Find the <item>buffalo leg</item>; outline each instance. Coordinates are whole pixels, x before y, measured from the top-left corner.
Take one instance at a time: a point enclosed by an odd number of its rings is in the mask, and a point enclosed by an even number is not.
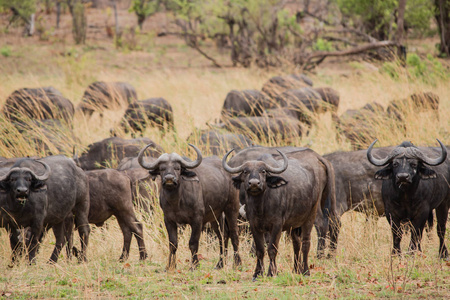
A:
[[[40,225],[36,224],[31,226],[31,235],[27,242],[27,245],[29,260],[30,263],[33,263],[37,252],[39,243],[39,238],[40,240],[43,231],[43,227],[42,222]]]
[[[219,218],[218,222],[214,221],[210,223],[213,230],[216,234],[219,242],[219,251],[220,255],[219,260],[215,268],[216,269],[222,269],[224,265],[223,256],[224,258],[224,243],[223,232],[224,234],[223,227],[223,218]]]
[[[411,239],[409,247],[409,251],[417,251],[415,250],[421,251],[421,243],[423,231],[426,223],[426,219],[425,219],[418,222],[412,223],[411,234]]]
[[[310,275],[309,267],[308,262],[308,256],[311,244],[311,233],[313,225],[314,219],[313,217],[308,223],[301,227],[302,241],[302,248],[301,246],[302,254],[302,273],[305,275]]]
[[[256,280],[258,276],[262,276],[264,273],[264,250],[265,252],[264,243],[264,233],[257,231],[253,226],[249,226],[251,227],[251,231],[254,239],[256,252],[257,262],[254,273],[253,277],[253,281],[255,281]]]
[[[144,239],[143,230],[143,226],[135,217],[135,221],[133,224],[132,231],[137,241],[137,242],[139,249],[140,260],[144,260],[146,259],[148,255],[147,254]]]
[[[73,236],[74,220],[73,216],[70,216],[65,219],[64,224],[65,239],[66,247],[66,251],[67,259],[70,260],[72,256],[72,251],[74,251],[73,246]]]
[[[298,274],[302,273],[301,272],[300,256],[301,240],[300,241],[301,233],[301,226],[300,228],[292,229],[291,233],[291,237],[293,246],[294,256],[294,272]]]
[[[87,261],[87,254],[86,256],[88,244],[89,241],[90,227],[88,219],[89,205],[89,201],[80,201],[80,203],[76,205],[74,212],[75,218],[75,224],[77,228],[80,237],[81,245],[81,253],[78,261]]]
[[[326,237],[329,227],[329,225],[328,218],[324,216],[322,210],[318,209],[318,211],[316,215],[315,224],[314,224],[316,229],[318,238],[317,249],[317,258],[321,259],[325,256],[324,255],[326,244]],[[292,236],[293,231],[290,235]]]
[[[281,236],[282,230],[282,226],[280,225],[274,225],[271,234],[270,242],[268,246],[268,255],[270,260],[268,272],[268,276],[271,277],[277,274],[277,272],[276,257],[278,252],[279,242]]]
[[[176,253],[178,245],[178,237],[177,226],[176,222],[172,222],[165,219],[165,225],[168,233],[169,239],[169,255],[168,264],[166,268],[167,271],[174,270],[176,267]]]
[[[403,229],[401,226],[400,222],[397,220],[390,220],[387,214],[388,220],[388,221],[389,221],[391,225],[391,229],[393,237],[393,248],[392,253],[393,255],[397,255],[401,253],[401,250],[400,245],[403,233]]]
[[[448,217],[449,205],[446,203],[442,203],[441,205],[436,208],[437,226],[437,232],[439,239],[440,244],[439,249],[439,257],[443,259],[447,258],[448,256],[448,251],[445,242],[446,225]]]
[[[55,246],[49,261],[51,263],[56,263],[58,259],[60,252],[64,245],[65,239],[65,230],[64,221],[59,224],[53,226],[52,229],[54,233],[55,237]]]
[[[341,222],[338,216],[330,216],[329,228],[330,236],[330,251],[328,255],[328,258],[334,257],[336,253],[338,241],[339,231],[340,233]]]
[[[238,231],[239,231],[237,223],[238,215],[239,213],[238,208],[237,206],[235,210],[233,210],[229,209],[225,211],[226,222],[225,226],[226,225],[228,229],[227,231],[229,234],[233,248],[234,254],[234,266],[238,266],[242,264],[241,258],[239,252],[239,238]],[[227,240],[225,240],[225,252],[227,248]]]
[[[198,256],[199,240],[201,235],[202,227],[202,223],[201,221],[197,221],[191,225],[192,233],[191,231],[191,236],[189,242],[189,248],[191,252],[192,260],[192,265],[191,270],[195,269],[197,268],[199,263]]]
[[[12,249],[11,262],[11,266],[15,264],[18,258],[22,256],[24,248],[25,243],[25,233],[22,233],[26,230],[24,229],[21,230],[12,226],[12,227],[8,225],[6,227],[9,232],[9,236],[11,251]]]
[[[117,218],[117,220],[121,229],[123,236],[124,242],[123,246],[122,253],[119,259],[120,261],[124,261],[128,259],[131,244],[132,236],[132,232],[128,224],[121,218]]]

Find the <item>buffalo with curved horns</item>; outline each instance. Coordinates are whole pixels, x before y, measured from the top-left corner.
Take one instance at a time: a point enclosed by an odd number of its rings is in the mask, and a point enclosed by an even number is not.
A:
[[[160,205],[164,213],[164,221],[169,237],[169,245],[170,251],[167,269],[170,270],[176,268],[176,253],[178,246],[177,228],[179,224],[189,224],[192,230],[189,245],[191,251],[193,269],[197,266],[199,261],[197,256],[200,235],[206,223],[210,223],[219,240],[220,250],[220,258],[216,268],[223,268],[223,239],[222,234],[224,227],[223,212],[227,221],[227,232],[229,232],[234,250],[234,265],[239,265],[241,261],[238,251],[238,235],[237,222],[239,203],[236,190],[232,187],[230,176],[222,169],[220,160],[216,157],[203,158],[199,149],[193,145],[189,144],[197,152],[197,158],[194,162],[186,160],[176,153],[163,153],[155,162],[149,163],[144,162],[143,157],[144,152],[151,144],[141,150],[138,157],[139,164],[148,171],[154,179],[158,174],[161,178]],[[226,254],[228,236],[225,236],[225,256]]]
[[[441,258],[446,258],[448,253],[444,240],[450,202],[450,188],[448,184],[450,180],[450,164],[448,160],[446,147],[438,140],[441,147],[441,153],[437,150],[431,148],[431,152],[439,157],[431,159],[428,153],[418,148],[409,142],[404,142],[392,150],[388,155],[381,159],[372,156],[372,149],[377,140],[376,138],[367,151],[367,158],[374,166],[385,167],[375,173],[375,178],[382,181],[382,196],[386,217],[391,226],[393,237],[393,254],[400,254],[400,246],[403,230],[402,224],[410,222],[411,232],[411,242],[408,250],[421,250],[420,244],[424,227],[429,219],[433,217],[432,210],[436,209],[437,223],[437,233],[440,241],[439,254]]]
[[[270,241],[268,247],[268,253],[270,261],[268,276],[272,276],[277,273],[276,258],[282,231],[288,231],[292,238],[294,250],[294,271],[298,273],[309,274],[308,257],[310,246],[311,232],[319,205],[324,208],[330,189],[329,182],[334,188],[334,178],[328,181],[327,170],[318,159],[307,159],[289,158],[279,150],[284,165],[273,167],[280,164],[270,154],[264,154],[257,160],[250,160],[236,167],[230,167],[226,161],[229,155],[234,149],[232,149],[224,157],[222,161],[223,168],[231,174],[240,174],[232,178],[235,187],[240,189],[242,185],[246,193],[246,214],[250,224],[250,228],[255,241],[257,262],[253,278],[254,280],[264,272],[264,232],[270,232]],[[302,249],[303,259],[300,263],[300,244]]]
[[[1,218],[8,218],[7,222],[21,228],[30,227],[30,236],[27,240],[27,247],[29,251],[29,258],[30,262],[34,260],[38,248],[38,244],[46,230],[52,228],[56,239],[55,246],[49,261],[57,262],[61,249],[65,242],[64,220],[70,215],[74,215],[81,240],[81,260],[87,260],[85,255],[90,231],[88,222],[89,202],[88,180],[83,171],[74,164],[73,160],[63,156],[52,156],[37,160],[25,158],[17,161],[6,174],[0,176],[0,207],[5,212]],[[45,170],[42,175],[38,175],[42,170],[43,165]],[[11,244],[13,252],[17,245]],[[14,262],[16,253],[12,253]]]

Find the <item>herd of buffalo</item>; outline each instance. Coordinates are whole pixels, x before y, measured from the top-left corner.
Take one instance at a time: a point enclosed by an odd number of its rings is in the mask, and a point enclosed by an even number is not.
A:
[[[31,123],[40,126],[70,126],[77,110],[88,118],[96,112],[101,114],[106,110],[129,105],[119,125],[125,132],[141,133],[141,137],[130,139],[117,138],[115,129],[111,130],[113,137],[91,144],[86,152],[72,158],[61,155],[43,157],[0,158],[0,226],[8,230],[12,254],[12,264],[24,253],[33,262],[45,232],[52,228],[56,242],[50,261],[56,263],[65,245],[68,259],[74,254],[81,261],[86,261],[91,223],[100,226],[111,216],[116,217],[124,238],[121,260],[127,259],[133,234],[138,242],[140,259],[147,259],[142,223],[136,218],[135,209],[141,209],[151,215],[156,194],[162,209],[169,240],[169,255],[167,269],[175,269],[179,227],[188,224],[192,230],[189,242],[193,269],[199,264],[198,252],[200,236],[207,223],[217,236],[221,250],[216,268],[223,268],[229,238],[233,247],[234,265],[240,265],[238,217],[247,219],[253,237],[257,260],[253,279],[264,274],[264,255],[266,247],[270,261],[267,275],[272,276],[277,273],[276,258],[282,231],[290,235],[294,251],[294,272],[309,274],[308,259],[312,228],[316,227],[318,238],[317,257],[325,257],[327,237],[329,241],[329,256],[333,256],[337,246],[342,214],[350,210],[385,215],[392,229],[394,254],[400,254],[400,243],[405,225],[411,229],[410,251],[421,250],[420,243],[425,225],[432,226],[435,211],[439,241],[439,257],[448,258],[448,252],[444,240],[450,202],[450,161],[447,157],[447,149],[438,139],[439,147],[417,147],[408,141],[397,146],[373,148],[376,140],[366,120],[404,120],[405,109],[438,112],[440,98],[432,93],[414,94],[403,100],[392,101],[386,110],[375,101],[357,110],[349,110],[338,117],[339,93],[331,88],[313,88],[311,80],[306,75],[294,75],[272,77],[260,90],[231,91],[225,98],[221,119],[200,133],[197,145],[189,144],[197,154],[195,161],[176,153],[169,153],[151,140],[142,136],[147,126],[156,126],[164,132],[175,130],[172,107],[164,98],[152,98],[139,101],[135,89],[130,84],[119,82],[95,82],[87,88],[77,108],[57,90],[52,87],[17,90],[8,97],[2,111],[4,118],[23,132]],[[337,127],[352,143],[356,151],[331,153],[321,156],[309,148],[289,146],[279,147],[256,146],[251,137],[263,142],[276,134],[288,142],[291,137],[305,135],[317,121],[317,114],[330,111]],[[73,246],[73,228],[78,230],[81,243],[80,251]],[[198,147],[206,145],[214,156],[204,157]],[[107,168],[113,158],[120,161],[116,169]]]

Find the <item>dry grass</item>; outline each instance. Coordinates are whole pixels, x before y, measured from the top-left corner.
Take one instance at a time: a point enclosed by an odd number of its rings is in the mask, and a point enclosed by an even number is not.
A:
[[[10,250],[6,231],[0,231],[0,292],[2,297],[35,298],[119,298],[123,297],[152,298],[296,298],[304,296],[311,298],[431,297],[448,298],[450,294],[450,265],[437,259],[438,240],[434,229],[429,238],[424,237],[424,254],[397,258],[390,257],[391,236],[387,221],[367,222],[361,214],[351,212],[345,215],[336,260],[316,260],[315,255],[316,238],[312,242],[311,258],[312,270],[310,278],[292,274],[292,246],[283,237],[278,261],[280,274],[274,278],[264,278],[255,283],[250,282],[256,258],[250,255],[251,238],[246,235],[241,237],[241,251],[243,266],[236,270],[231,265],[231,258],[223,271],[212,270],[218,258],[217,241],[203,234],[200,244],[200,252],[204,258],[198,271],[189,272],[188,228],[179,236],[178,267],[175,273],[164,273],[168,252],[168,243],[161,210],[157,206],[151,217],[139,216],[145,223],[145,239],[150,258],[144,262],[139,262],[137,246],[133,241],[131,256],[127,263],[118,263],[123,238],[115,221],[110,219],[108,230],[93,229],[88,252],[89,263],[79,265],[75,261],[67,262],[62,257],[57,265],[46,264],[54,243],[53,235],[49,233],[43,242],[36,265],[30,266],[24,261],[12,269],[8,269]],[[36,47],[36,56],[29,57],[24,54],[11,60],[0,58],[0,105],[16,88],[53,85],[77,105],[85,88],[94,80],[125,81],[136,87],[139,99],[154,97],[165,97],[172,104],[177,132],[163,136],[153,129],[147,129],[145,135],[162,145],[167,151],[188,154],[185,140],[196,127],[206,128],[206,123],[220,118],[220,110],[226,94],[233,89],[259,89],[269,77],[280,72],[253,69],[165,68],[149,63],[147,71],[142,68],[147,62],[139,54],[132,55],[127,66],[113,67],[116,58],[121,65],[122,53],[111,51],[85,51],[81,48],[73,48],[77,56],[62,56]],[[450,142],[448,134],[450,106],[449,81],[439,81],[430,86],[402,75],[397,81],[380,72],[354,70],[345,76],[320,71],[312,77],[316,86],[331,86],[342,94],[339,115],[349,108],[358,108],[369,102],[376,101],[386,106],[390,100],[404,98],[413,92],[432,91],[440,97],[441,102],[439,122],[432,114],[409,115],[406,120],[407,132],[372,123],[382,146],[398,144],[407,138],[418,145],[436,145],[435,138],[440,138],[446,145]],[[109,130],[119,124],[125,108],[106,112],[102,121],[96,113],[90,121],[76,114],[74,123],[75,143],[82,149],[91,143],[109,136]],[[337,139],[330,115],[326,113],[308,136],[296,139],[293,143],[298,146],[308,146],[322,154],[340,150],[350,150],[350,143],[344,139]],[[40,154],[4,121],[0,120],[2,139],[14,142],[14,147],[0,144],[0,156],[20,156]],[[63,153],[71,155],[73,145],[68,141]],[[406,250],[410,237],[405,237],[401,247]],[[44,58],[46,62],[40,72],[36,71]],[[278,139],[268,145],[282,145]]]

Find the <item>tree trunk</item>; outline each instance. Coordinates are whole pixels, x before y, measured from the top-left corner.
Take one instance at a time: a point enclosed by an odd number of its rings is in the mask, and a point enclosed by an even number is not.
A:
[[[35,15],[34,13],[30,15],[30,17],[27,21],[27,23],[25,27],[25,35],[30,36],[32,36],[34,34],[35,26]]]
[[[56,19],[56,28],[60,29],[59,28],[60,23],[61,9],[61,2],[59,1],[57,1],[56,6],[57,10],[56,14],[57,12]]]
[[[397,29],[395,37],[395,41],[397,44],[397,55],[403,65],[405,65],[406,61],[406,49],[404,45],[403,46],[404,32],[404,17],[406,4],[406,0],[399,0],[398,13],[397,25]]]
[[[69,0],[67,1],[69,8],[70,12],[72,16],[73,24],[72,31],[74,39],[76,44],[84,44],[86,39],[87,22],[87,18],[86,18],[84,5],[78,0]]]
[[[440,37],[440,47],[439,45],[440,56],[450,57],[450,2],[445,0],[435,0],[435,16],[437,23],[439,31]]]
[[[120,35],[119,26],[118,14],[117,9],[117,0],[113,0],[113,6],[115,22],[115,32],[116,36]]]

